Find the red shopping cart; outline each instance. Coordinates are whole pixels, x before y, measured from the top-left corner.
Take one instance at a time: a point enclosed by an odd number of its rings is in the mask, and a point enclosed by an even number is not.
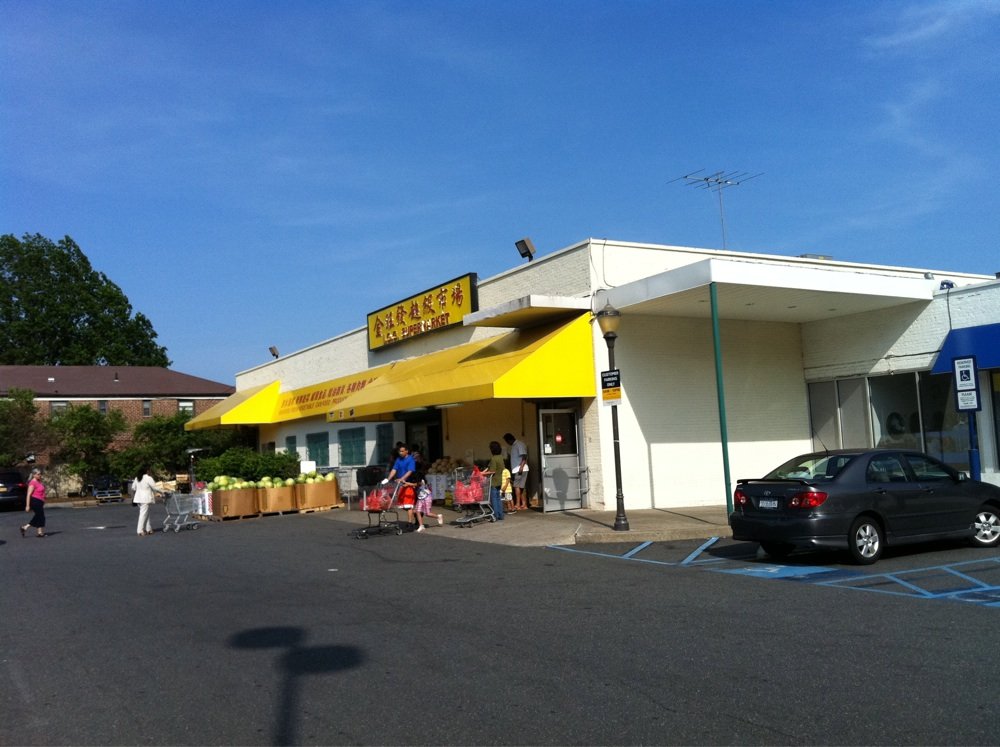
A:
[[[496,519],[490,499],[490,475],[484,475],[478,468],[474,468],[471,472],[467,470],[456,470],[456,482],[454,492],[454,502],[456,506],[463,510],[463,516],[454,522],[457,526],[467,527],[484,520],[495,523]]]
[[[368,526],[359,529],[354,532],[354,538],[366,539],[373,534],[380,534],[384,532],[394,532],[398,535],[402,534],[403,530],[400,524],[396,507],[398,498],[401,492],[406,486],[400,480],[387,484],[381,484],[374,487],[362,497],[361,508],[368,514]]]

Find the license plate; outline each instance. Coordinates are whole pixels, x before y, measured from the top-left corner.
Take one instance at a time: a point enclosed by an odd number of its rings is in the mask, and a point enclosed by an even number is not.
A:
[[[778,509],[778,501],[775,499],[771,499],[769,500],[760,500],[758,504],[760,508],[765,509]]]

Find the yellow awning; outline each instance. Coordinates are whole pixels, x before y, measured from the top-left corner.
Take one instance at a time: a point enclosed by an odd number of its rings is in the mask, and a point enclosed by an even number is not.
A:
[[[271,383],[239,391],[186,422],[185,430],[195,430],[230,425],[254,425],[272,423],[279,397],[280,381],[275,381]]]
[[[355,420],[405,409],[493,399],[596,397],[595,371],[592,336],[588,313],[568,323],[520,330],[380,367],[378,374],[361,390],[347,397],[328,413],[328,421]]]

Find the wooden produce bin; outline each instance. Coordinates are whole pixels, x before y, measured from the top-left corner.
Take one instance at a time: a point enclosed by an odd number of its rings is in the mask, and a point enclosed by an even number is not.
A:
[[[289,512],[297,509],[294,484],[293,486],[286,486],[258,489],[259,509],[261,513],[272,513]]]
[[[300,510],[324,508],[339,507],[343,505],[338,484],[336,480],[308,483],[299,483],[295,484],[296,508]]]
[[[246,489],[218,490],[212,492],[212,508],[214,517],[223,518],[260,515],[257,496],[258,491],[255,487]]]

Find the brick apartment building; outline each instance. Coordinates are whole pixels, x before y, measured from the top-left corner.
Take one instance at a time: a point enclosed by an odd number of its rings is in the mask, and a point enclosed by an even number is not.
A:
[[[159,367],[145,366],[29,366],[1,365],[0,370],[0,397],[7,397],[12,389],[32,390],[40,415],[47,416],[71,406],[89,406],[101,412],[121,411],[129,427],[129,433],[123,434],[114,444],[119,447],[127,444],[134,426],[155,415],[172,416],[182,410],[196,416],[234,393],[233,386]],[[37,454],[38,464],[47,465],[47,454]]]

